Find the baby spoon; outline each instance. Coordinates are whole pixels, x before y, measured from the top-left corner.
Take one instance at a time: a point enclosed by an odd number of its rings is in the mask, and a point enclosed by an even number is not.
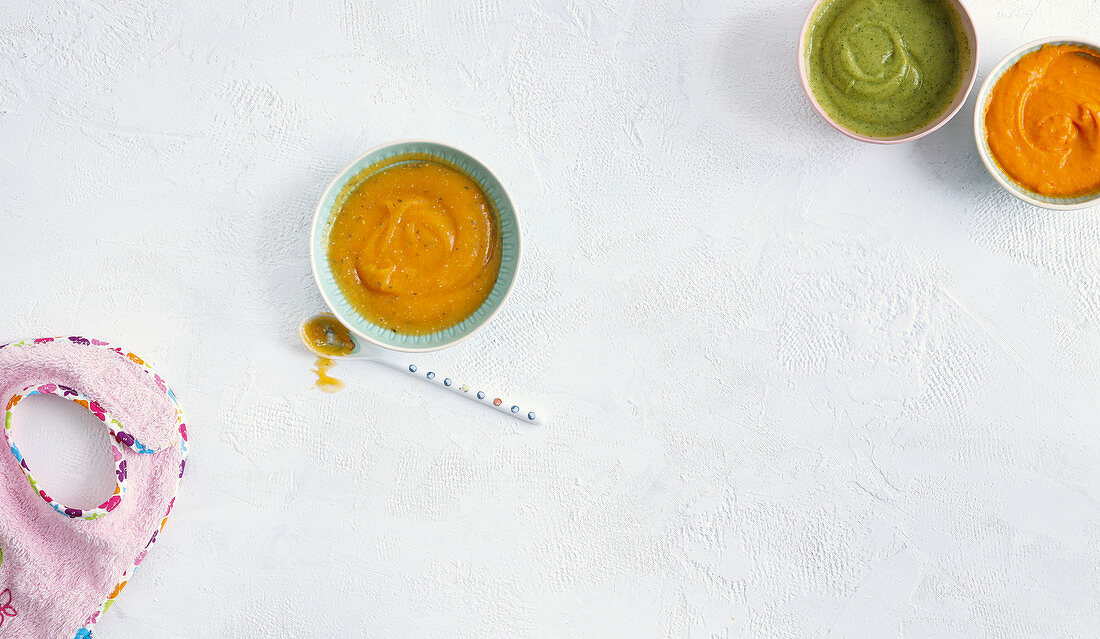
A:
[[[529,424],[543,424],[541,417],[533,411],[488,393],[439,374],[435,371],[410,363],[406,365],[378,349],[364,349],[352,334],[332,314],[322,313],[303,321],[300,327],[301,338],[307,348],[322,358],[366,360],[383,364],[412,375],[434,385],[443,387],[478,403],[497,410]]]

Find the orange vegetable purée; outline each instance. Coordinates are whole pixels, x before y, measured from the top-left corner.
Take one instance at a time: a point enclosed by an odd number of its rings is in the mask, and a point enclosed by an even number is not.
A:
[[[997,164],[1021,185],[1039,194],[1058,197],[1088,194],[1100,188],[1100,54],[1091,49],[1075,45],[1046,45],[1039,50],[1025,55],[1000,78],[991,94],[985,116],[988,142]]]
[[[346,195],[333,222],[327,255],[337,283],[352,306],[371,322],[403,334],[428,334],[457,325],[475,312],[487,298],[497,279],[501,261],[501,240],[498,225],[487,200],[476,183],[461,172],[433,161],[400,162],[370,175]]]

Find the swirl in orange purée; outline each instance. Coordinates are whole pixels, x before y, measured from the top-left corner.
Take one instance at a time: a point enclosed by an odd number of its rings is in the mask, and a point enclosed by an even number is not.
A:
[[[370,175],[347,195],[332,225],[328,255],[335,280],[351,305],[367,319],[376,324],[403,334],[428,334],[454,326],[473,314],[489,295],[497,279],[501,261],[501,234],[488,202],[476,183],[463,173],[433,161],[416,161],[396,164]]]
[[[985,114],[988,144],[998,165],[1020,185],[1039,194],[1057,197],[1084,195],[1100,189],[1100,53],[1090,48],[1074,45],[1046,45],[1039,50],[1023,56],[1000,78],[991,94]]]

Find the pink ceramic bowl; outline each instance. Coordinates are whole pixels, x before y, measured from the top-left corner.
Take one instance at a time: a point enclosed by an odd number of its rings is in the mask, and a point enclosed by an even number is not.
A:
[[[818,115],[838,131],[856,140],[878,144],[896,144],[916,140],[938,129],[954,117],[964,104],[974,84],[977,74],[978,52],[978,42],[977,35],[972,19],[961,0],[948,0],[949,4],[954,8],[969,42],[970,57],[965,74],[955,97],[947,109],[937,118],[923,127],[912,132],[892,137],[875,137],[863,135],[848,129],[831,118],[821,106],[812,92],[809,82],[806,61],[807,36],[816,13],[821,5],[834,0],[816,0],[810,8],[800,33],[797,51],[799,76],[805,93]]]

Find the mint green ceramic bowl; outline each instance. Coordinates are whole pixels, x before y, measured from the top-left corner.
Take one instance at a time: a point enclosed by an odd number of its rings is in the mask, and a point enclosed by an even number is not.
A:
[[[311,261],[315,280],[326,303],[336,318],[358,336],[380,346],[397,351],[420,352],[440,349],[457,343],[469,337],[489,321],[500,309],[513,286],[519,261],[521,244],[518,220],[512,203],[502,184],[491,171],[467,153],[445,144],[422,140],[406,140],[388,143],[372,149],[355,160],[334,179],[325,191],[316,210],[311,233]],[[408,161],[421,161],[425,159],[435,160],[463,172],[480,186],[501,228],[502,248],[501,264],[497,281],[485,302],[467,319],[453,327],[427,335],[411,335],[401,334],[374,324],[362,316],[348,303],[333,276],[328,260],[327,249],[333,221],[345,199],[358,184],[379,170]]]

